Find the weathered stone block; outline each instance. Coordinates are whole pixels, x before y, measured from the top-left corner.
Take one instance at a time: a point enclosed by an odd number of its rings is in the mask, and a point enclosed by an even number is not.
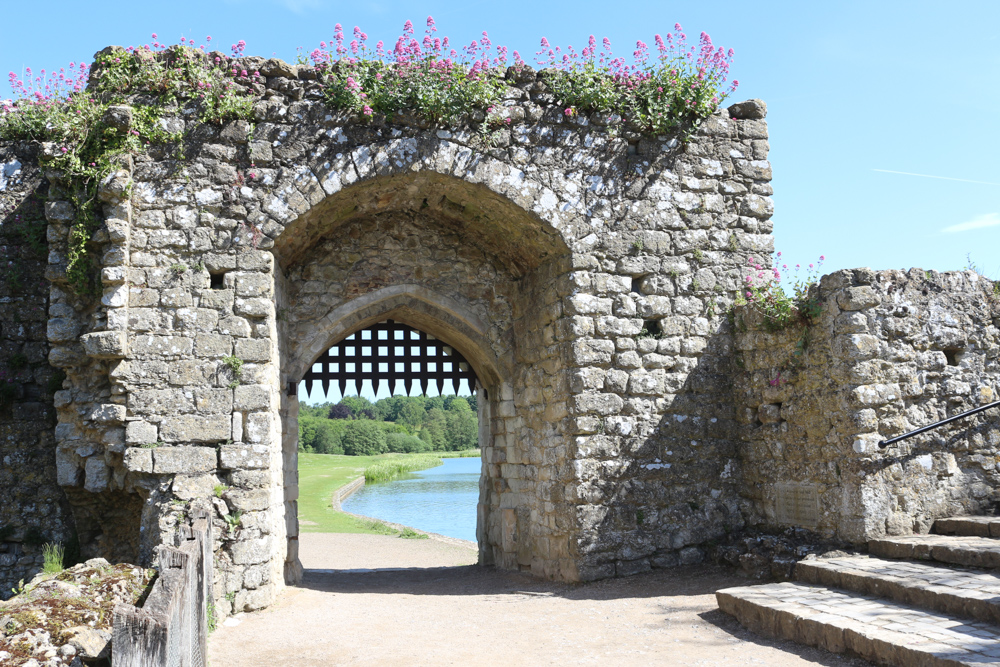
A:
[[[85,479],[84,488],[93,493],[97,493],[107,489],[110,478],[110,469],[105,462],[102,456],[91,456],[85,460]]]
[[[130,447],[125,450],[124,455],[124,462],[125,468],[131,472],[149,473],[153,473],[153,448],[148,448]]]
[[[126,406],[115,404],[98,404],[88,413],[87,418],[91,421],[103,424],[118,423],[124,422],[126,414]]]
[[[234,349],[234,355],[246,362],[265,362],[271,360],[271,341],[268,339],[236,339]]]
[[[237,275],[235,283],[236,297],[270,297],[272,290],[272,279],[269,275],[260,273],[245,274]]]
[[[56,465],[57,483],[62,486],[79,486],[82,474],[82,464],[78,456],[73,451],[62,448],[56,448]]]
[[[852,360],[859,360],[871,359],[877,355],[879,350],[879,340],[874,336],[865,334],[838,335],[834,340],[833,349],[833,353],[840,358]]]
[[[160,438],[166,442],[218,442],[227,440],[230,433],[230,416],[226,415],[182,415],[167,417],[160,423]]]
[[[219,483],[218,477],[214,474],[209,473],[192,475],[186,474],[177,474],[174,478],[171,487],[173,494],[178,498],[182,500],[190,500],[198,498],[212,498],[214,495],[215,488]]]
[[[176,336],[140,335],[134,337],[131,352],[137,358],[168,357],[190,356],[193,349],[193,339],[186,337]]]
[[[217,451],[214,447],[178,446],[161,447],[151,449],[153,456],[153,464],[154,472],[158,474],[209,472],[215,470],[217,466]]]
[[[262,410],[267,410],[270,406],[270,388],[266,385],[242,385],[235,388],[233,404],[234,409],[243,411]]]
[[[226,417],[232,412],[233,406],[233,393],[231,389],[225,388],[199,388],[194,393],[194,405],[196,410],[201,413],[218,414],[225,413]]]
[[[233,562],[238,565],[246,565],[266,562],[270,555],[271,537],[262,537],[255,539],[242,541],[234,543],[231,550]]]
[[[269,444],[271,441],[271,413],[257,412],[248,415],[244,429],[244,436],[247,442],[261,444]]]
[[[259,298],[246,298],[236,297],[234,304],[234,312],[239,315],[250,317],[259,318],[268,316],[272,311],[272,304],[269,299]]]
[[[91,357],[102,359],[111,359],[122,358],[127,355],[127,337],[125,331],[105,331],[85,334],[80,337],[85,353]]]
[[[226,469],[263,469],[269,467],[269,451],[266,445],[238,444],[234,445],[223,445],[219,448],[220,454],[220,467]]]
[[[573,342],[573,362],[579,366],[600,365],[609,365],[616,346],[610,340],[579,340]]]
[[[82,325],[78,320],[65,318],[53,318],[48,320],[47,327],[47,337],[50,342],[57,343],[75,341],[78,337]]]
[[[879,304],[881,299],[871,286],[861,286],[859,287],[848,287],[837,295],[837,304],[842,310],[849,311],[857,311],[872,307]]]
[[[264,489],[241,491],[231,491],[227,497],[234,510],[244,511],[259,511],[266,510],[270,505],[270,495],[268,490]]]
[[[230,356],[233,350],[233,340],[231,336],[225,335],[202,333],[195,338],[194,352],[195,356],[202,358],[219,358]]]

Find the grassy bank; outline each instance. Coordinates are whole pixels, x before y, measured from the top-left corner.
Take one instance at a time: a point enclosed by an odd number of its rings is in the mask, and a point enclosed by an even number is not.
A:
[[[418,454],[411,456],[398,456],[373,464],[365,469],[364,476],[367,483],[390,481],[402,474],[426,469],[439,466],[443,464],[442,458]]]
[[[357,456],[314,454],[299,452],[299,488],[298,511],[301,532],[355,533],[384,534],[384,528],[360,521],[349,515],[332,509],[332,496],[334,491],[355,479],[364,476],[366,468],[391,461],[430,458],[425,454],[389,454],[374,456]],[[458,456],[479,456],[478,449],[469,452],[434,452],[434,457],[447,458]]]

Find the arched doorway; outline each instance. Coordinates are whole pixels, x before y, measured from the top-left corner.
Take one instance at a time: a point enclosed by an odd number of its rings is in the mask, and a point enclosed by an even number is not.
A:
[[[296,481],[298,398],[294,387],[331,346],[378,323],[393,320],[446,342],[474,369],[480,390],[478,405],[483,466],[477,521],[480,563],[567,579],[576,579],[568,554],[572,516],[556,520],[563,481],[544,466],[556,453],[545,448],[563,438],[553,438],[563,427],[558,398],[566,393],[558,369],[563,367],[567,347],[559,345],[555,331],[561,297],[558,279],[567,272],[568,252],[560,237],[533,216],[483,187],[433,173],[382,178],[350,188],[314,207],[277,241],[275,251],[280,266],[276,282],[277,323],[282,385],[288,387],[281,407],[288,541],[285,579],[294,581],[300,573],[297,561]]]

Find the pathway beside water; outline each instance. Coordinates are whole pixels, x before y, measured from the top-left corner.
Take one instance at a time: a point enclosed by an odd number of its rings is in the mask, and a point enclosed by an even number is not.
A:
[[[341,503],[344,511],[408,526],[425,531],[465,540],[476,542],[476,522],[481,466],[481,457],[444,459],[444,465],[408,474],[390,482],[368,484]]]

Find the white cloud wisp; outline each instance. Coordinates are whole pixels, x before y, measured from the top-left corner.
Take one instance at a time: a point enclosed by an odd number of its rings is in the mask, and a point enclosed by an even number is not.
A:
[[[1000,213],[990,213],[988,214],[976,216],[970,220],[965,222],[949,226],[942,230],[943,233],[954,233],[963,232],[997,226],[1000,226]]]

